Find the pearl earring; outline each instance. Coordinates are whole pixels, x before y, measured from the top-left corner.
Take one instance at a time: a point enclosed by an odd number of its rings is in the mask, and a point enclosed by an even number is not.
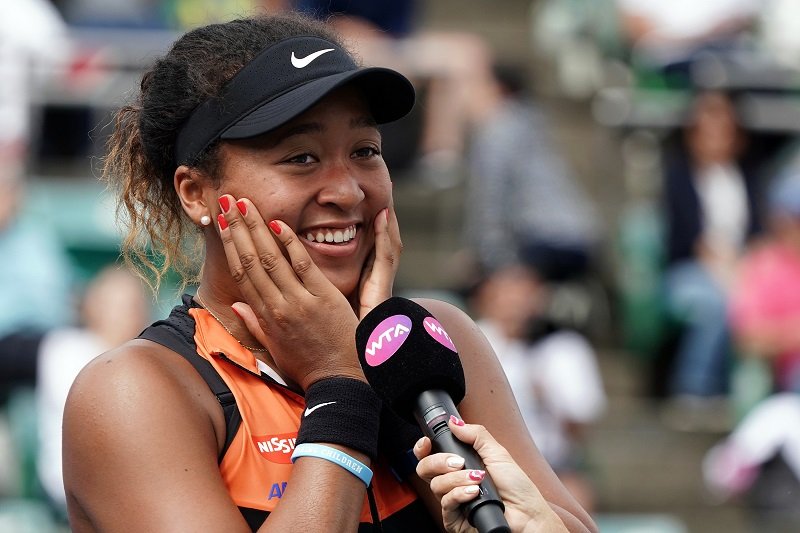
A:
[[[200,220],[200,224],[203,226],[207,226],[211,223],[211,219],[209,215],[203,215]]]

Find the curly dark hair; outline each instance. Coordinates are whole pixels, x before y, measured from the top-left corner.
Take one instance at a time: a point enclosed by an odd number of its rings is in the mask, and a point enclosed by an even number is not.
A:
[[[136,100],[117,111],[103,164],[103,177],[118,196],[117,217],[125,231],[121,249],[123,258],[141,274],[156,292],[168,271],[174,271],[182,280],[181,289],[197,279],[202,240],[192,221],[185,215],[173,186],[173,176],[178,165],[174,153],[177,134],[194,109],[205,100],[219,95],[227,82],[245,65],[267,46],[293,36],[317,36],[342,45],[338,36],[324,23],[295,13],[268,16],[262,15],[201,27],[188,32],[177,40],[169,51],[144,73]],[[192,166],[211,178],[215,186],[220,183],[218,148],[220,143],[214,142],[198,157]]]

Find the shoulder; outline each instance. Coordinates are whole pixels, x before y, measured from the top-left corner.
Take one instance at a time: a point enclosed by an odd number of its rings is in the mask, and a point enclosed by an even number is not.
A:
[[[179,355],[165,347],[147,340],[137,339],[95,357],[81,370],[71,387],[65,411],[65,430],[71,427],[78,429],[96,424],[112,426],[124,422],[154,429],[176,417],[189,417],[195,420],[212,419],[216,401],[208,386],[188,362]]]

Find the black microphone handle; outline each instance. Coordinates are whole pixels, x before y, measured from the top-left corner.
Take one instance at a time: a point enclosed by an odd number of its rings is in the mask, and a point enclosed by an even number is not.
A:
[[[431,390],[423,392],[418,396],[414,414],[417,421],[425,435],[431,439],[434,453],[455,453],[465,459],[465,469],[476,470],[485,470],[485,466],[477,453],[473,448],[458,440],[452,433],[447,424],[451,415],[461,418],[449,394],[441,390]],[[469,523],[481,533],[510,533],[510,529],[504,516],[504,505],[488,473],[479,485],[480,491],[477,498],[463,505]]]

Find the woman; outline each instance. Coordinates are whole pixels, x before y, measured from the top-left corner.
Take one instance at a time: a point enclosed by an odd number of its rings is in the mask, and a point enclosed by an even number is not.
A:
[[[82,372],[70,393],[64,421],[64,474],[73,531],[232,531],[371,531],[370,522],[380,521],[384,531],[431,531],[444,512],[437,495],[413,473],[402,483],[391,473],[386,459],[412,447],[402,428],[384,414],[358,363],[354,335],[359,318],[390,295],[402,244],[391,200],[391,181],[380,154],[381,140],[376,124],[398,119],[413,106],[413,88],[400,74],[383,69],[360,69],[324,25],[291,15],[233,21],[189,31],[143,78],[138,102],[119,111],[106,168],[109,179],[118,186],[130,230],[125,245],[129,257],[160,275],[169,267],[187,273],[182,239],[196,226],[205,249],[197,293],[136,339],[99,357]],[[550,504],[531,507],[536,521],[582,531],[595,526],[569,495],[528,439],[503,375],[487,344],[468,317],[442,302],[424,301],[460,346],[470,393],[460,406],[469,420],[483,423],[507,446]],[[155,265],[148,243],[164,257]],[[378,446],[379,421],[385,438]],[[490,405],[509,406],[496,412]]]

